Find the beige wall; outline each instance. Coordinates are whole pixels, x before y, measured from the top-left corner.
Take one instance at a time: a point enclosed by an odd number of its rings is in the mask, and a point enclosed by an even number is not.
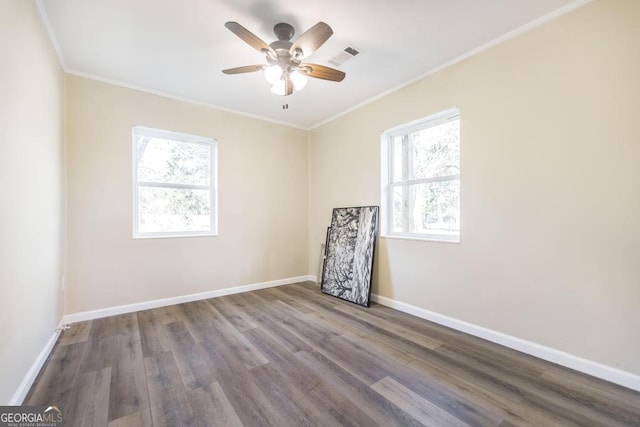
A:
[[[2,301],[0,312],[0,404],[8,403],[60,321],[62,310],[61,278],[64,264],[64,244],[63,109],[63,73],[31,1],[0,1],[0,134],[0,297]]]
[[[299,276],[307,274],[308,263],[307,132],[301,130],[73,76],[67,75],[68,139],[68,301],[67,313],[71,313]],[[215,237],[132,239],[132,125],[141,125],[212,137],[218,139],[219,187],[219,235]]]
[[[640,2],[633,0],[597,1],[381,99],[312,131],[310,139],[310,271],[316,272],[319,249],[334,206],[380,204],[380,133],[386,129],[457,105],[461,110],[462,136],[461,162],[462,226],[460,245],[380,238],[374,293],[557,349],[640,375],[640,118]]]

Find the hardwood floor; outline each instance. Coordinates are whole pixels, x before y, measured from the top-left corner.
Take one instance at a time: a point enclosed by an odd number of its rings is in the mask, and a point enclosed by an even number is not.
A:
[[[618,387],[374,303],[368,310],[322,294],[312,283],[303,283],[177,305],[74,324],[60,338],[24,403],[30,405],[60,405],[69,426],[258,426],[353,425],[506,426],[640,426],[640,393]]]

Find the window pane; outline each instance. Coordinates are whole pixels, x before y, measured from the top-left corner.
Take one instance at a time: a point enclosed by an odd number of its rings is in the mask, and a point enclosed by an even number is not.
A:
[[[211,213],[210,200],[210,194],[208,190],[175,189],[166,188],[144,187],[140,186],[138,194],[138,230],[142,233],[198,231],[210,231],[210,217]]]
[[[408,227],[405,231],[405,221],[403,218],[403,213],[405,210],[403,199],[403,191],[407,191],[410,187],[401,186],[403,187],[395,187],[393,190],[393,199],[392,201],[393,205],[392,207],[393,211],[392,222],[391,227],[393,232],[399,232],[408,231]]]
[[[403,136],[399,136],[394,138],[393,137],[392,146],[393,153],[392,176],[392,182],[400,182],[403,178],[403,146],[402,148]]]
[[[454,232],[459,232],[460,228],[459,220],[460,206],[460,184],[458,179],[451,181],[444,181],[425,184],[420,184],[415,186],[415,196],[414,215],[412,224],[414,232],[442,232],[446,234]]]
[[[136,140],[137,145],[138,167],[137,172],[139,181],[210,186],[210,165],[211,147],[203,144],[197,144],[152,137],[140,136]]]
[[[395,187],[393,193],[393,213],[392,224],[393,232],[424,233],[449,234],[454,235],[459,233],[460,227],[460,180],[454,180]]]
[[[411,179],[418,179],[459,174],[460,166],[460,155],[459,120],[455,120],[439,125],[435,126],[410,134],[412,161],[412,175]]]

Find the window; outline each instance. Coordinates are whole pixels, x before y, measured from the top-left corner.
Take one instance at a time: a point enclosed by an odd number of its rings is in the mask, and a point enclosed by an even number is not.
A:
[[[459,242],[460,236],[460,127],[459,110],[455,108],[425,118],[388,131],[383,134],[382,164],[383,176],[383,205],[382,218],[384,234],[390,236]]]
[[[216,189],[217,143],[214,139],[138,126],[133,127],[133,238],[188,236],[211,236],[217,234],[217,194]]]

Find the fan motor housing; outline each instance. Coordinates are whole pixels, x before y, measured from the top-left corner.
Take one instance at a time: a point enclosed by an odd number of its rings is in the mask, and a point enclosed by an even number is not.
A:
[[[293,44],[290,40],[295,33],[294,27],[287,23],[277,23],[273,29],[274,33],[278,39],[269,45],[279,56],[286,54],[284,51],[288,52]]]
[[[278,40],[288,41],[292,38],[295,33],[293,26],[287,23],[279,23],[274,26],[273,30]]]

